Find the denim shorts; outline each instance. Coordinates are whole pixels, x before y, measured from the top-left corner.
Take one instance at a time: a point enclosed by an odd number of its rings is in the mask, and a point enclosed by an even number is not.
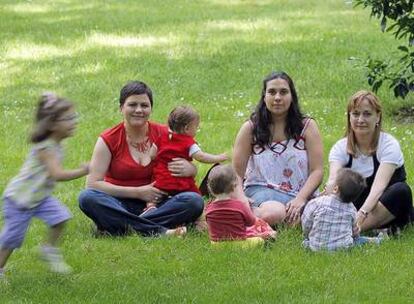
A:
[[[254,207],[259,207],[263,202],[272,201],[276,201],[281,203],[285,205],[296,197],[294,196],[278,190],[270,188],[265,186],[254,185],[252,186],[247,186],[245,190],[246,196],[253,200],[252,205]]]

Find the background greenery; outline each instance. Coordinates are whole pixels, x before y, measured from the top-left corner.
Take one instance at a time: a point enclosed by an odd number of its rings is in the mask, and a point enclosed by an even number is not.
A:
[[[368,57],[362,64],[366,69],[367,81],[375,92],[381,87],[384,82],[394,91],[394,96],[404,98],[409,93],[414,91],[414,2],[411,0],[407,1],[395,0],[355,0],[356,6],[360,5],[371,10],[371,16],[381,20],[380,27],[383,32],[390,32],[400,41],[398,46],[399,54],[393,54],[391,58],[383,59],[375,59]]]
[[[78,0],[34,1],[0,0],[0,100],[2,128],[0,135],[0,188],[4,189],[10,178],[16,174],[28,151],[27,137],[38,96],[45,90],[54,91],[75,101],[81,118],[77,134],[66,142],[66,167],[74,167],[90,157],[97,136],[105,129],[119,123],[118,93],[123,84],[132,79],[144,80],[152,87],[155,97],[153,120],[163,122],[174,105],[186,103],[193,105],[202,114],[201,130],[197,138],[205,150],[214,153],[231,150],[236,133],[258,100],[264,76],[273,70],[285,70],[295,81],[303,110],[317,120],[324,140],[326,169],[329,149],[344,133],[346,104],[349,96],[359,89],[368,88],[362,72],[349,63],[348,57],[380,57],[396,47],[394,37],[378,31],[377,20],[370,20],[368,11],[352,7],[352,1],[328,0],[236,0],[82,1]],[[37,260],[37,246],[47,230],[41,222],[34,220],[22,248],[13,255],[8,265],[9,286],[0,288],[0,303],[197,303],[334,302],[347,303],[364,302],[397,303],[412,302],[413,279],[412,262],[414,257],[413,232],[410,228],[400,239],[389,241],[379,247],[370,246],[346,252],[313,254],[302,250],[300,230],[281,230],[279,239],[271,249],[242,250],[238,248],[215,249],[210,247],[206,234],[191,233],[184,240],[170,239],[145,239],[135,236],[119,239],[106,238],[96,239],[91,236],[91,223],[77,208],[77,196],[85,182],[81,180],[58,184],[55,195],[69,206],[75,217],[68,226],[62,246],[68,261],[76,269],[73,275],[62,277],[48,273],[45,266]],[[399,105],[390,92],[381,89],[379,93],[385,109],[385,129],[399,139],[405,156],[410,184],[413,180],[412,125],[401,125],[392,120],[391,112]],[[199,181],[208,167],[199,165]],[[413,102],[411,95],[406,102]]]

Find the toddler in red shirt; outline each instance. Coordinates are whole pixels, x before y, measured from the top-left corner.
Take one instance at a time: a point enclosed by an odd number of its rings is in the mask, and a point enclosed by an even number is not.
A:
[[[194,177],[181,177],[173,176],[168,169],[168,164],[175,158],[181,158],[190,161],[193,159],[203,163],[220,163],[228,159],[227,153],[216,155],[207,153],[201,150],[194,138],[199,128],[200,118],[199,114],[190,106],[177,106],[169,115],[168,122],[169,130],[168,134],[161,136],[155,145],[155,142],[151,149],[152,157],[155,157],[155,165],[153,169],[153,178],[155,182],[153,186],[171,195],[187,191],[201,193],[196,185]],[[152,202],[148,202],[145,210],[143,214],[155,209],[160,200]]]
[[[231,165],[220,165],[212,169],[208,178],[208,188],[210,192],[214,197],[213,201],[209,203],[206,209],[206,218],[210,239],[212,243],[223,241],[241,241],[255,244],[260,243],[267,239],[274,239],[277,233],[264,221],[256,217],[251,211],[248,200],[243,191],[240,179]]]

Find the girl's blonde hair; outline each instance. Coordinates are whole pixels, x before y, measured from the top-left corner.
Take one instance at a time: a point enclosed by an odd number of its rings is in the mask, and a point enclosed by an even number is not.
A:
[[[382,108],[379,100],[377,96],[372,92],[366,90],[362,90],[355,93],[349,100],[347,108],[347,128],[346,132],[347,142],[347,153],[355,157],[357,153],[357,144],[355,134],[351,127],[350,118],[351,113],[354,109],[360,105],[363,100],[365,100],[369,103],[379,116],[379,120],[376,127],[372,141],[370,145],[370,149],[369,153],[372,154],[376,151],[379,139],[380,133],[382,129]]]
[[[169,115],[168,120],[168,124],[170,129],[175,132],[178,133],[183,133],[186,126],[194,120],[196,119],[200,119],[199,115],[192,107],[188,106],[177,106],[177,107],[173,109]]]
[[[40,97],[35,115],[34,128],[30,136],[30,142],[35,143],[41,142],[49,137],[52,133],[52,128],[53,126],[63,113],[74,107],[74,104],[70,101],[64,98],[60,97],[53,93],[45,92]]]

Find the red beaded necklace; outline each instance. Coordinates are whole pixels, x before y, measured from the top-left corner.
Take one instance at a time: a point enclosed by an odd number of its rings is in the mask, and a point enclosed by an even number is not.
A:
[[[133,140],[125,129],[127,142],[131,147],[135,148],[138,152],[142,153],[146,153],[150,148],[151,146],[151,142],[149,134],[150,133],[149,131],[150,129],[148,125],[147,124],[147,129],[146,134],[144,140],[140,141],[135,141]]]

